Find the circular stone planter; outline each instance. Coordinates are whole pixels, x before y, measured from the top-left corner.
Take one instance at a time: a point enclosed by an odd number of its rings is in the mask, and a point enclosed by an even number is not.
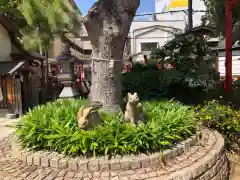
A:
[[[11,155],[16,159],[28,165],[41,167],[42,168],[63,169],[87,178],[106,179],[119,179],[124,178],[132,180],[137,179],[178,180],[176,179],[189,180],[203,179],[206,180],[225,180],[228,174],[227,159],[224,150],[224,140],[218,132],[205,129],[201,130],[202,137],[200,141],[198,141],[198,135],[192,137],[177,145],[172,149],[166,150],[161,153],[157,153],[149,155],[129,156],[115,157],[109,160],[105,157],[93,158],[69,158],[53,152],[33,152],[21,149],[14,140],[13,142]]]

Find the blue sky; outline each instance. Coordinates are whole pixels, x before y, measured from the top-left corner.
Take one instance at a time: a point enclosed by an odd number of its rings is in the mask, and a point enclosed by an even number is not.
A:
[[[154,12],[154,0],[141,0],[141,3],[139,8],[138,9],[137,15],[138,14],[143,13]],[[88,10],[92,5],[95,1],[96,0],[75,0],[76,3],[80,9],[84,16],[86,14]]]

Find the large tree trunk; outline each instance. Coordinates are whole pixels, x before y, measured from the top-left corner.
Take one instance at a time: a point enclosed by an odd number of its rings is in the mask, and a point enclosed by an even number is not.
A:
[[[92,57],[93,61],[92,68],[92,83],[90,95],[91,101],[93,102],[97,101],[102,103],[104,109],[110,112],[113,112],[119,109],[122,100],[122,93],[121,80],[123,64],[123,54],[125,42],[128,36],[130,26],[134,18],[136,11],[140,4],[140,0],[99,0],[92,6],[87,15],[83,18],[83,22],[87,31],[93,47]]]

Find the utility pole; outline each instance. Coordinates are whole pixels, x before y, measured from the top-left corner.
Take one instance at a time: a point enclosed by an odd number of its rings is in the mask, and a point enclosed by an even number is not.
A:
[[[193,27],[193,6],[192,8],[193,4],[193,0],[188,0],[188,28],[190,31]]]

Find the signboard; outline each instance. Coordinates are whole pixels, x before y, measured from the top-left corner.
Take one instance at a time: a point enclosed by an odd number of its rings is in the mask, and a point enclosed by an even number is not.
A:
[[[155,3],[156,12],[163,13],[163,14],[160,14],[158,15],[158,19],[163,20],[177,20],[176,18],[180,19],[178,20],[183,20],[183,17],[179,17],[180,13],[174,14],[170,14],[165,12],[169,12],[170,11],[184,10],[188,9],[188,0],[156,0]],[[182,12],[181,14],[183,14]]]

